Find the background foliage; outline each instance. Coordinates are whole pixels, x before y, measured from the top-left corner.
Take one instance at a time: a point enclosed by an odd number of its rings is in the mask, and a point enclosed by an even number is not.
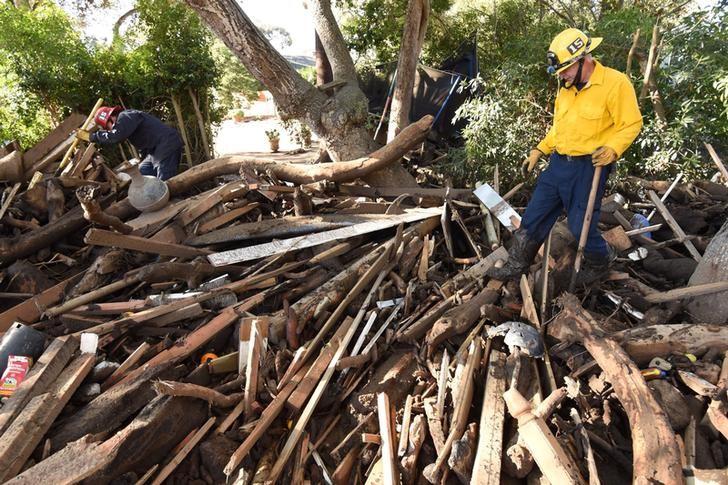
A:
[[[0,74],[0,140],[17,139],[23,147],[29,148],[73,110],[87,114],[98,97],[103,97],[106,104],[117,104],[151,112],[167,123],[181,129],[172,102],[173,97],[179,104],[185,132],[191,149],[193,164],[204,161],[211,147],[204,147],[191,96],[197,98],[209,142],[212,138],[211,127],[229,111],[240,106],[243,97],[253,97],[260,86],[221,42],[216,41],[197,16],[182,3],[174,0],[138,0],[122,29],[118,27],[110,44],[100,44],[80,36],[79,22],[51,1],[44,1],[28,6],[18,6],[6,1],[0,8]],[[103,153],[112,160],[118,157],[118,150],[113,146]],[[79,1],[76,6],[81,14],[94,6]]]
[[[548,127],[557,86],[555,80],[545,73],[545,53],[553,36],[566,27],[575,26],[605,39],[594,55],[606,65],[624,72],[634,33],[639,29],[640,35],[630,72],[637,94],[641,89],[653,25],[658,21],[660,30],[656,83],[666,109],[667,125],[657,122],[649,97],[640,102],[645,125],[641,134],[619,164],[619,173],[661,178],[671,178],[683,169],[691,177],[703,177],[716,171],[703,146],[703,141],[711,142],[719,153],[728,153],[728,49],[727,28],[728,2],[721,0],[699,10],[694,2],[582,1],[543,2],[528,0],[434,1],[421,63],[436,65],[453,53],[464,41],[476,39],[480,69],[479,79],[465,81],[460,88],[473,94],[458,112],[458,118],[468,121],[463,133],[465,145],[451,150],[451,157],[438,168],[458,185],[491,178],[495,165],[499,166],[502,185],[507,188],[519,182],[518,169],[524,156],[544,135]],[[351,46],[359,54],[358,63],[362,66],[395,61],[404,21],[405,0],[340,0],[341,8],[351,13],[343,27]],[[381,16],[381,22],[371,23],[365,15]]]

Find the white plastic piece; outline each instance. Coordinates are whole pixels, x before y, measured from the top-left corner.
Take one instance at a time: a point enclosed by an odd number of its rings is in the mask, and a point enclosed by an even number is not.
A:
[[[97,350],[98,346],[99,336],[94,333],[81,333],[80,346],[81,353],[90,353],[95,354]]]

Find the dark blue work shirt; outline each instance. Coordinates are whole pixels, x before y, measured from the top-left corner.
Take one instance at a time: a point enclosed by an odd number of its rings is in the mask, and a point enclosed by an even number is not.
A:
[[[166,150],[179,148],[183,146],[182,140],[177,130],[165,124],[157,118],[145,112],[132,109],[127,109],[120,112],[111,130],[100,130],[90,135],[90,141],[95,143],[104,144],[118,143],[127,139],[140,151],[143,157],[162,149]]]

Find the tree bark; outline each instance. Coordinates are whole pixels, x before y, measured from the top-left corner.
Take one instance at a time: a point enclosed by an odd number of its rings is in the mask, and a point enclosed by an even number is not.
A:
[[[234,52],[252,75],[269,89],[275,100],[282,117],[302,120],[324,143],[333,161],[348,160],[361,157],[375,149],[375,144],[366,128],[368,101],[358,85],[355,68],[340,30],[335,20],[328,0],[311,1],[310,5],[318,33],[330,63],[335,81],[342,80],[348,82],[329,96],[318,90],[304,79],[275,49],[254,25],[235,0],[186,0],[187,5],[194,9],[223,42]],[[385,186],[415,186],[414,180],[402,167],[391,167],[368,179],[368,183]]]
[[[429,0],[409,0],[406,15],[406,20],[401,42],[399,58],[397,69],[397,78],[391,106],[388,129],[387,141],[392,140],[400,130],[408,125],[414,84],[419,56],[425,36],[429,14],[430,4]]]

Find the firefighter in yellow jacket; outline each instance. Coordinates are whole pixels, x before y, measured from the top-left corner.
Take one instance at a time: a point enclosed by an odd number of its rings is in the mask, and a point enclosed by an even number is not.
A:
[[[634,89],[626,75],[603,65],[590,55],[601,44],[602,38],[591,38],[579,29],[569,28],[557,35],[552,41],[547,56],[549,73],[559,77],[559,89],[555,102],[553,123],[545,137],[523,162],[523,172],[531,172],[541,156],[549,156],[549,167],[541,174],[523,217],[520,229],[515,232],[508,260],[502,268],[493,268],[487,273],[490,277],[502,280],[512,279],[526,272],[540,246],[564,208],[566,210],[569,228],[578,241],[583,222],[595,166],[603,167],[584,255],[584,265],[579,274],[578,284],[588,284],[605,275],[616,254],[597,230],[598,215],[606,181],[617,159],[627,150],[641,129],[642,119]]]

